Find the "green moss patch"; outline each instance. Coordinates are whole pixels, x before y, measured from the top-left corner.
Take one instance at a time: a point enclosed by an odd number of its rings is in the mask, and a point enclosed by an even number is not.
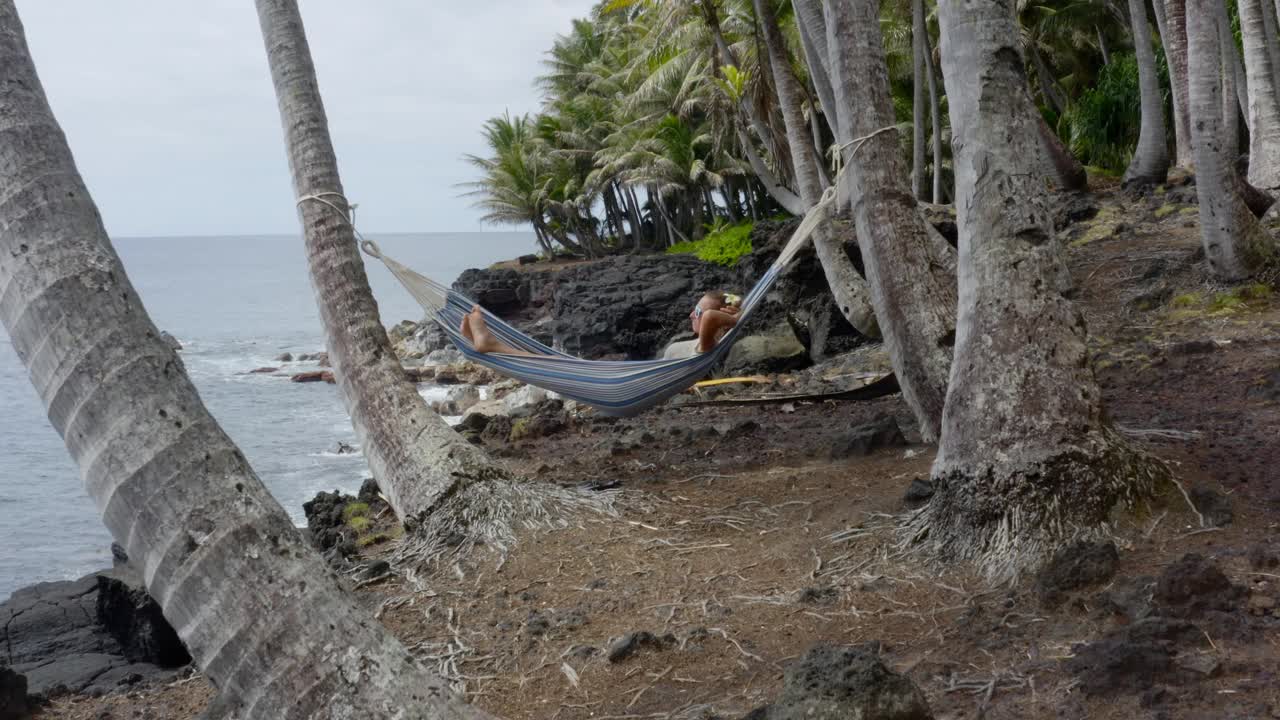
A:
[[[693,254],[702,260],[726,266],[733,266],[742,256],[751,252],[750,233],[754,225],[750,221],[713,230],[700,240],[678,243],[668,248],[666,252],[670,254]]]

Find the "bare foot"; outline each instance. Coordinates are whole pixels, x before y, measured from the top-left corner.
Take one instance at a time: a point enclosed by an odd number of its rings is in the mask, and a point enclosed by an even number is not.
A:
[[[468,314],[463,316],[460,327],[460,331],[463,337],[474,342],[474,340],[470,325],[470,314]]]
[[[471,340],[477,351],[484,353],[496,352],[505,353],[512,352],[512,348],[496,339],[488,328],[480,308],[477,304],[468,315],[464,317],[464,332]]]

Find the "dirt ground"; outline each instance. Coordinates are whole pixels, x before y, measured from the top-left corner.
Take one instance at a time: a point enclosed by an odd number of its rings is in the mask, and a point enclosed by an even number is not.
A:
[[[665,407],[626,422],[581,419],[559,434],[501,451],[507,462],[537,481],[600,487],[621,493],[618,516],[581,516],[567,530],[525,531],[509,553],[481,550],[434,575],[419,592],[401,575],[358,589],[359,597],[415,654],[453,679],[474,703],[504,718],[738,718],[777,695],[787,666],[817,643],[854,644],[878,640],[884,661],[919,684],[937,718],[1019,718],[1280,718],[1280,569],[1269,564],[1280,548],[1280,302],[1264,287],[1222,287],[1207,281],[1191,204],[1174,187],[1142,199],[1102,190],[1097,217],[1064,230],[1081,307],[1087,315],[1108,410],[1123,432],[1173,466],[1196,511],[1176,492],[1146,513],[1118,520],[1111,534],[1119,552],[1114,577],[1049,598],[1031,577],[1013,587],[988,587],[962,567],[939,568],[897,546],[893,529],[911,481],[928,477],[933,448],[915,444],[884,448],[868,456],[832,457],[850,428],[891,414],[912,440],[910,415],[898,396],[868,402],[729,407]],[[192,718],[213,693],[202,677],[99,699],[63,699],[37,716],[44,719]],[[1151,643],[1138,638],[1157,617],[1171,618]],[[1192,552],[1206,561],[1180,561]]]

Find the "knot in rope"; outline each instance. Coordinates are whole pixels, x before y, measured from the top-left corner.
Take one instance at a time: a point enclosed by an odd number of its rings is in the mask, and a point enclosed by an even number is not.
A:
[[[350,203],[342,193],[331,191],[324,191],[318,193],[303,195],[297,199],[296,204],[300,206],[304,201],[314,201],[326,206],[335,211],[351,228],[359,243],[360,248],[367,254],[378,259],[383,259],[379,246],[374,242],[365,238],[355,226],[355,212],[358,205],[354,203]],[[338,198],[346,209],[325,199],[327,197]]]

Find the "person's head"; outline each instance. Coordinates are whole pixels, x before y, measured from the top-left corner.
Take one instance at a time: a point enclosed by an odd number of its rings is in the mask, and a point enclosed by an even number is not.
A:
[[[721,290],[713,290],[708,292],[704,295],[704,299],[710,301],[711,309],[719,309],[731,304],[737,297]]]

